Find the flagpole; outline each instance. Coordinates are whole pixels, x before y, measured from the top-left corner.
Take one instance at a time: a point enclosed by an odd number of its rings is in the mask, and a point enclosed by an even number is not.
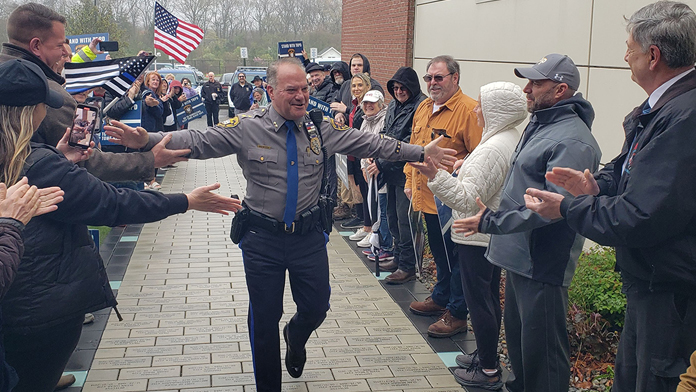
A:
[[[153,55],[155,56],[154,63],[155,65],[154,70],[157,71],[157,48],[155,47],[154,36],[154,28],[156,28],[156,25],[153,29],[153,50],[154,48]],[[157,1],[155,3],[157,6]],[[155,15],[156,15],[156,11],[155,10]],[[156,20],[156,16],[155,17]]]

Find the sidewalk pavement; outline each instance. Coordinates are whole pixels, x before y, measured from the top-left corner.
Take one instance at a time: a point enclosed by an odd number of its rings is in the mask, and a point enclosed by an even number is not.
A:
[[[83,331],[83,339],[92,351],[77,349],[70,361],[89,371],[75,372],[79,382],[67,391],[120,391],[241,392],[255,391],[247,324],[248,298],[240,249],[229,240],[230,216],[198,212],[189,212],[150,224],[115,229],[109,239],[115,243],[107,268],[124,320],[120,323],[113,312],[97,312],[97,322]],[[462,391],[449,370],[460,347],[474,350],[471,332],[456,339],[430,339],[423,331],[434,320],[412,315],[406,309],[413,299],[423,300],[429,293],[417,281],[403,286],[385,286],[374,275],[341,236],[349,234],[333,231],[328,244],[332,291],[330,313],[306,345],[308,360],[302,378],[292,379],[284,369],[283,391],[423,391],[446,392]],[[211,160],[182,162],[166,172],[161,191],[168,193],[187,192],[199,186],[221,182],[220,194],[245,194],[245,180],[234,156]],[[281,320],[280,330],[296,310],[287,281],[284,303],[286,313]]]

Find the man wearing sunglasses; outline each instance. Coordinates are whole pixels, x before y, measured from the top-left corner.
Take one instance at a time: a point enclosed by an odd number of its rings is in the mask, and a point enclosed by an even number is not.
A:
[[[251,104],[249,97],[252,93],[254,86],[246,81],[246,75],[242,72],[238,72],[238,83],[233,84],[230,88],[229,94],[234,107],[235,115],[238,115],[246,112],[250,110]]]
[[[441,135],[445,136],[440,146],[457,150],[457,159],[462,159],[474,149],[481,140],[482,128],[478,125],[476,116],[473,110],[477,104],[476,100],[464,95],[459,87],[460,72],[459,65],[451,56],[437,56],[428,63],[424,77],[429,95],[419,106],[414,115],[410,144],[425,145]],[[439,320],[428,327],[428,335],[435,337],[448,337],[467,330],[467,318],[468,310],[465,302],[457,258],[453,255],[454,245],[448,232],[442,235],[433,194],[427,186],[428,178],[411,166],[406,165],[404,169],[406,180],[404,191],[412,203],[413,211],[422,211],[426,222],[429,243],[437,268],[437,282],[431,296],[424,301],[414,302],[409,307],[413,313],[426,316],[438,316]],[[389,283],[398,284],[414,279],[415,271],[407,272],[399,269],[385,279]]]

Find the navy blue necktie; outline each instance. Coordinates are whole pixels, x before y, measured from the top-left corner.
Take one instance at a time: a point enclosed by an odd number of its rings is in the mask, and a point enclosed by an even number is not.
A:
[[[648,114],[650,112],[651,108],[649,104],[649,102],[646,102],[642,111],[642,114]]]
[[[286,203],[283,220],[286,226],[290,227],[293,223],[297,208],[298,190],[298,173],[297,150],[296,138],[294,134],[295,123],[289,120],[284,123],[287,129],[286,147],[287,151],[287,186]]]

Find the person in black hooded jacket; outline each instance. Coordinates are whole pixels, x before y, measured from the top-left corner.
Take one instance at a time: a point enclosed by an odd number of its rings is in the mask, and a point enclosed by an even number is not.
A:
[[[333,83],[331,91],[329,96],[326,102],[332,103],[339,100],[338,95],[341,88],[345,81],[349,80],[351,76],[348,64],[344,61],[340,61],[333,64],[330,70],[330,76]]]
[[[390,231],[394,240],[394,260],[391,262],[401,270],[408,272],[415,271],[415,255],[411,237],[408,213],[409,201],[404,192],[404,188],[406,180],[403,170],[405,162],[389,162],[376,158],[372,167],[367,169],[378,172],[378,182],[380,187],[386,183],[387,187],[387,217]],[[407,143],[410,141],[414,114],[419,105],[426,97],[421,91],[417,73],[411,67],[400,67],[387,84],[387,89],[394,99],[389,104],[387,111],[383,133],[388,136]]]
[[[352,111],[352,97],[350,83],[343,83],[334,101],[331,105],[331,108],[334,112],[347,114]],[[352,56],[349,66],[351,77],[359,73],[365,73],[370,75],[370,64],[368,59],[364,55],[357,53]],[[384,96],[384,91],[380,84],[374,78],[370,77],[371,89],[380,91]]]

